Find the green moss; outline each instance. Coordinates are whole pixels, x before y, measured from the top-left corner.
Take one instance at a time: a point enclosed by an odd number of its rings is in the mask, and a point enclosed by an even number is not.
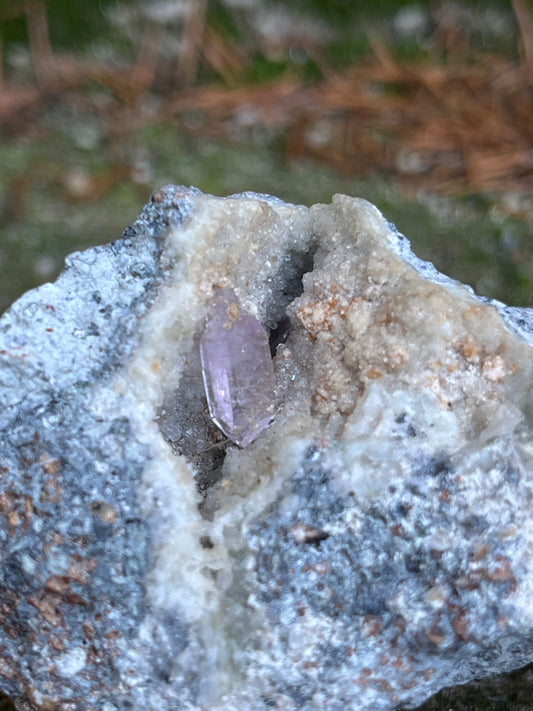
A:
[[[364,60],[370,51],[370,45],[367,33],[360,30],[355,30],[354,32],[343,34],[335,41],[328,45],[325,51],[325,55],[328,60],[336,66],[343,67],[349,66]]]
[[[217,31],[224,38],[231,41],[237,41],[241,39],[241,34],[237,22],[237,15],[229,10],[229,8],[218,0],[209,0],[207,5],[209,22]]]
[[[46,4],[48,25],[51,41],[54,48],[80,50],[90,46],[95,38],[113,34],[106,19],[106,11],[116,5],[115,0],[99,0],[99,2],[87,2],[83,0],[48,0]],[[14,1],[1,3],[1,8],[7,19],[0,24],[0,35],[7,51],[13,43],[27,42],[27,35],[26,16],[19,12],[22,3]],[[122,5],[135,4],[137,0],[121,0]]]
[[[286,72],[289,65],[288,60],[270,60],[260,54],[256,54],[251,60],[245,73],[244,80],[250,83],[258,83],[275,80],[281,78]]]

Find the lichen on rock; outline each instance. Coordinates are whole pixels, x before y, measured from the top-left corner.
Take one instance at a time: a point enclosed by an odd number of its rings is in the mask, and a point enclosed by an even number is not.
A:
[[[25,708],[76,711],[167,708],[224,711],[282,709],[389,709],[419,702],[444,687],[515,668],[532,659],[531,479],[532,475],[532,313],[480,298],[411,254],[408,243],[369,202],[343,196],[310,208],[251,193],[217,199],[190,188],[167,186],[155,192],[136,223],[117,242],[71,256],[58,282],[25,294],[0,320],[0,557],[0,689]],[[233,289],[244,309],[272,334],[277,409],[273,420],[244,450],[225,440],[209,416],[202,378],[199,345],[213,288]]]

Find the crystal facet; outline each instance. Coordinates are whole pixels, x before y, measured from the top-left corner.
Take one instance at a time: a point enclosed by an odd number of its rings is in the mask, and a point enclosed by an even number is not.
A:
[[[256,438],[272,419],[274,414],[274,375],[267,334],[257,319],[243,310],[234,291],[229,289],[217,289],[209,305],[205,329],[200,342],[200,351],[205,389],[211,418],[227,437],[243,448]]]

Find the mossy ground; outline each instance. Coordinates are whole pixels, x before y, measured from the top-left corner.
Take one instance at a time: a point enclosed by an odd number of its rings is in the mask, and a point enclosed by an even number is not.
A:
[[[220,116],[210,119],[209,110],[183,110],[170,116],[160,109],[167,95],[179,97],[190,88],[229,90],[294,81],[298,86],[332,88],[327,82],[365,61],[384,44],[388,53],[376,63],[427,63],[439,66],[466,64],[493,56],[518,61],[518,33],[508,4],[498,0],[482,3],[407,3],[391,0],[357,2],[309,0],[268,2],[265,23],[278,13],[279,35],[262,33],[253,14],[220,0],[206,2],[204,20],[216,48],[193,59],[192,87],[175,86],[168,42],[181,29],[180,20],[171,25],[171,34],[158,41],[156,70],[141,97],[131,95],[127,67],[134,63],[146,20],[136,0],[90,4],[77,0],[49,0],[46,15],[33,16],[33,23],[48,31],[50,46],[31,40],[31,4],[10,0],[0,6],[0,34],[4,49],[6,88],[35,86],[43,81],[35,65],[49,52],[85,63],[103,61],[112,74],[72,86],[66,82],[47,89],[31,111],[0,114],[0,274],[0,313],[24,291],[57,276],[67,252],[116,239],[136,216],[153,189],[165,183],[190,184],[217,196],[247,190],[274,194],[287,201],[308,204],[329,201],[336,191],[370,199],[411,241],[415,252],[449,275],[473,286],[476,291],[514,305],[533,306],[533,247],[531,239],[533,204],[507,210],[502,192],[479,192],[461,181],[453,196],[439,196],[431,180],[418,176],[416,184],[390,163],[366,165],[364,157],[344,167],[342,175],[332,167],[339,159],[338,146],[320,148],[321,161],[298,143],[298,135],[306,131],[316,115],[296,119],[290,109],[273,123],[260,119]],[[404,84],[380,82],[385,113],[388,101],[406,90]],[[336,109],[325,122],[325,131],[338,131]],[[524,190],[509,186],[512,201],[524,200]],[[121,131],[121,115],[140,124]],[[370,153],[381,156],[382,136]],[[351,139],[339,149],[354,150]],[[376,137],[365,136],[367,149]],[[453,18],[442,20],[444,10]],[[295,26],[285,34],[287,22]]]

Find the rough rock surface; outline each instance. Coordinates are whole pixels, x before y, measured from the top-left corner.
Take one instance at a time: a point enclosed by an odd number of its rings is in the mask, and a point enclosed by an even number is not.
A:
[[[115,243],[71,256],[58,281],[26,294],[0,319],[0,691],[17,700],[19,708],[90,711],[182,709],[220,711],[388,709],[420,702],[443,687],[515,668],[533,659],[532,464],[533,314],[482,299],[413,256],[407,243],[370,203],[342,196],[308,209],[251,193],[219,200],[188,188],[168,186],[156,192],[136,223]],[[243,450],[224,441],[208,416],[202,384],[198,344],[213,286],[235,289],[240,301],[273,333],[278,406],[274,422]]]

